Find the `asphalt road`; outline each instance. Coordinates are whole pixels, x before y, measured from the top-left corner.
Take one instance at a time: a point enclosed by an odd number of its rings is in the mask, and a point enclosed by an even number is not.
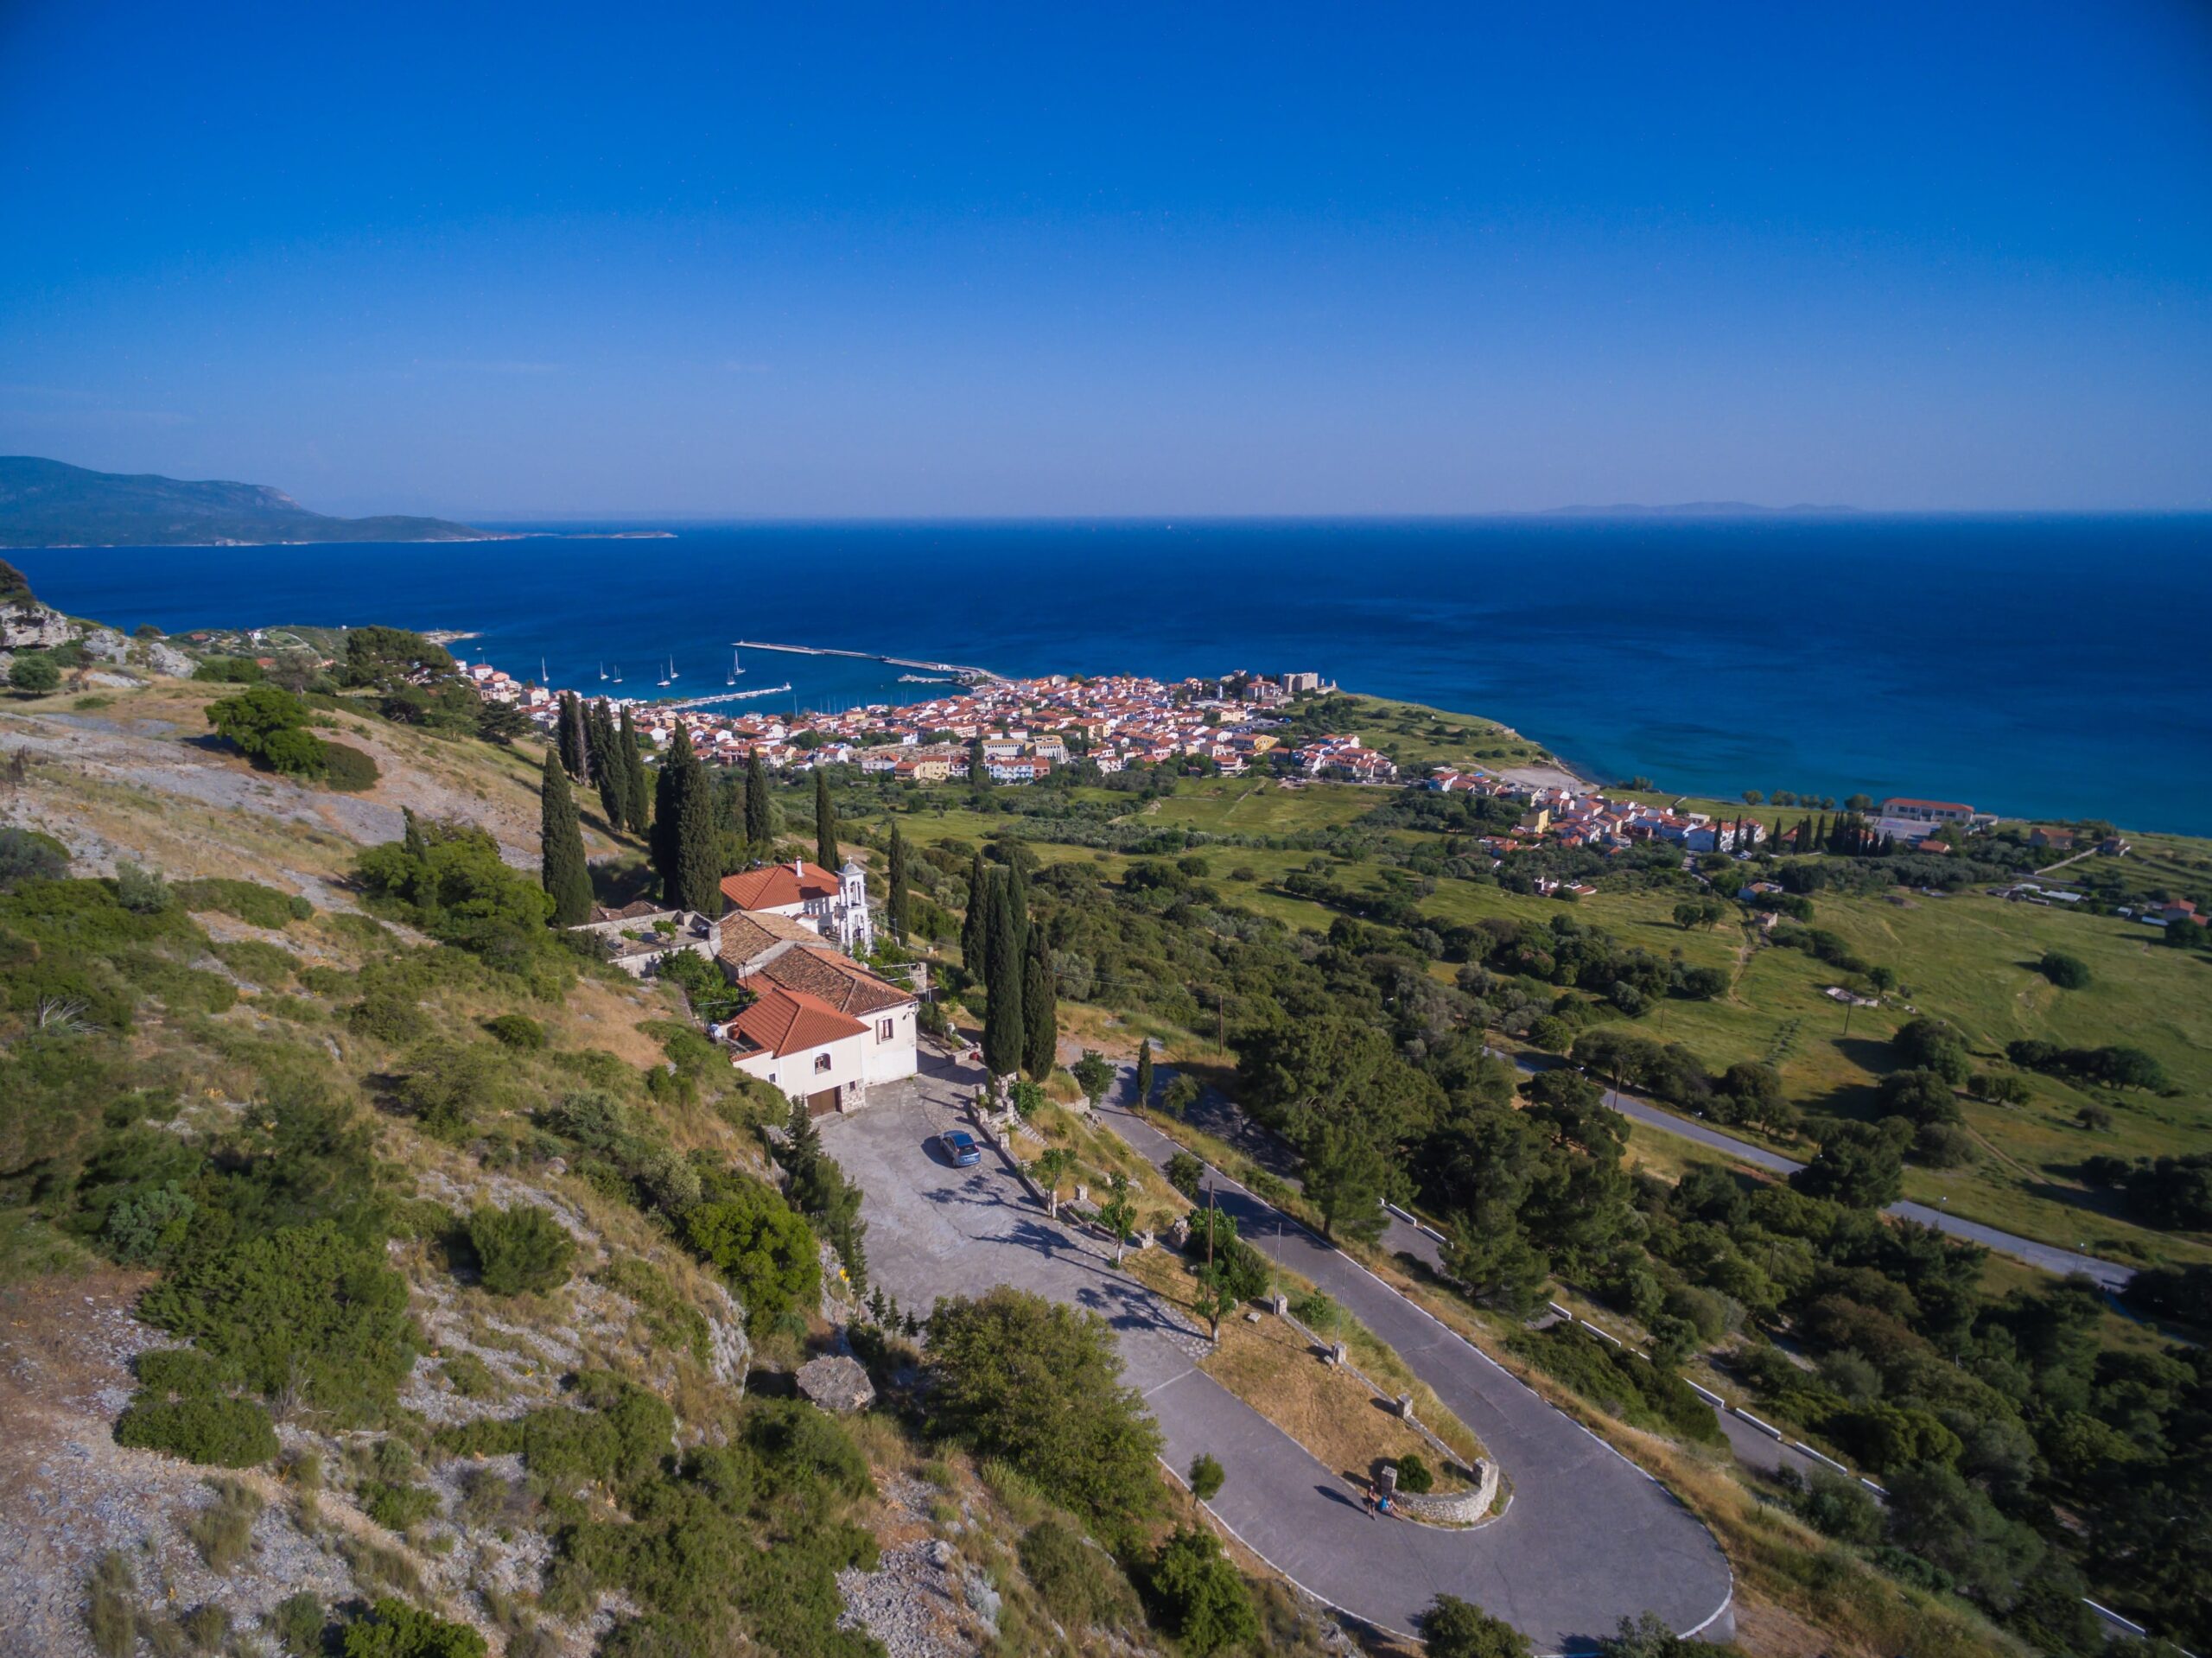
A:
[[[1624,1617],[1653,1610],[1677,1630],[1726,1637],[1732,1582],[1724,1558],[1701,1524],[1656,1483],[1381,1282],[1300,1231],[1263,1236],[1280,1217],[1240,1188],[1223,1190],[1247,1237],[1323,1284],[1392,1346],[1484,1439],[1511,1483],[1514,1498],[1503,1516],[1473,1530],[1447,1530],[1368,1517],[1350,1485],[1194,1364],[1203,1343],[1128,1275],[1113,1268],[1110,1248],[1049,1221],[995,1156],[968,1170],[953,1169],[928,1145],[981,1080],[977,1073],[931,1060],[931,1072],[909,1085],[876,1090],[863,1110],[820,1121],[824,1146],[865,1191],[872,1276],[907,1310],[925,1311],[938,1295],[977,1294],[1002,1282],[1096,1311],[1116,1330],[1128,1383],[1143,1393],[1165,1436],[1164,1461],[1180,1471],[1202,1451],[1221,1460],[1229,1478],[1210,1508],[1257,1553],[1324,1601],[1385,1630],[1408,1633],[1438,1592],[1456,1593],[1516,1623],[1542,1653],[1586,1653]],[[1117,1112],[1111,1122],[1163,1160],[1173,1148],[1152,1130]]]
[[[2117,1293],[2135,1276],[2133,1268],[2082,1253],[2044,1244],[1916,1202],[1901,1201],[1888,1207],[1885,1213],[1935,1227],[1951,1236],[1984,1246],[2059,1276],[2084,1273],[2107,1291]],[[1637,1096],[1607,1089],[1605,1102],[1623,1115],[1645,1126],[1699,1144],[1757,1167],[1786,1176],[1804,1166],[1800,1162],[1667,1110]],[[1525,1055],[1516,1055],[1516,1063],[1522,1070],[1533,1073],[1548,1067],[1532,1063]]]

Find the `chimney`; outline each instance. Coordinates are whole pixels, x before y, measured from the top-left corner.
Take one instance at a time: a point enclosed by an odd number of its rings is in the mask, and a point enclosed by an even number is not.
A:
[[[803,879],[804,864],[803,857],[795,857],[793,866],[794,874]]]

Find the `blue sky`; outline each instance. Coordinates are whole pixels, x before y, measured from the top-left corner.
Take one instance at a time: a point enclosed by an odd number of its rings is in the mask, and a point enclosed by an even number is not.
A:
[[[1891,5],[709,7],[192,6],[0,0],[0,448],[105,467],[275,482],[320,509],[521,517],[1138,515],[1482,512],[1588,502],[1738,499],[1908,509],[2212,506],[2212,8],[2181,3]]]

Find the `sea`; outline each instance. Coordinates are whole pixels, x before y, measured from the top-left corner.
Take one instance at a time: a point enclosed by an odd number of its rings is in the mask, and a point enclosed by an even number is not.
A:
[[[652,698],[770,692],[718,707],[822,709],[923,700],[945,688],[899,677],[926,671],[868,660],[747,649],[733,660],[737,639],[853,650],[1024,674],[1316,672],[1350,689],[1499,719],[1595,778],[1731,798],[1744,791],[1936,797],[2013,816],[2107,818],[2134,830],[2212,835],[2212,516],[1761,517],[1537,517],[1457,520],[544,524],[524,539],[464,543],[50,549],[9,553],[48,602],[128,627],[377,623],[471,632],[455,652],[563,687]],[[612,538],[615,530],[667,529],[668,538]]]

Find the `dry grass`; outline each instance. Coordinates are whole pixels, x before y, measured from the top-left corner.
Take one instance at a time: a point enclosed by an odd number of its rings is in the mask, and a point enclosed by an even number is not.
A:
[[[1325,1361],[1319,1350],[1286,1322],[1263,1314],[1257,1323],[1248,1322],[1240,1310],[1224,1318],[1217,1350],[1199,1366],[1338,1474],[1357,1482],[1370,1481],[1380,1462],[1416,1453],[1440,1475],[1440,1490],[1459,1489],[1458,1483],[1446,1479],[1435,1449],[1395,1415],[1393,1400],[1377,1394],[1350,1371]],[[1177,1258],[1162,1251],[1145,1251],[1129,1257],[1132,1274],[1163,1299],[1196,1318],[1193,1279]],[[1475,1443],[1461,1424],[1451,1422],[1458,1434],[1439,1432],[1448,1444]],[[1472,1450],[1463,1450],[1462,1458],[1471,1461]]]

